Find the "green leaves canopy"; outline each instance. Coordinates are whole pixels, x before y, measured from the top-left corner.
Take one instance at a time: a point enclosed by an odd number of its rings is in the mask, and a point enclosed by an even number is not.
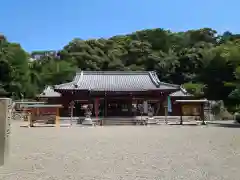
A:
[[[235,92],[240,92],[240,69],[240,35],[227,32],[220,35],[213,29],[207,28],[185,31],[187,32],[173,32],[158,28],[139,31],[127,35],[115,36],[108,39],[95,39],[83,40],[76,37],[59,51],[52,50],[38,51],[30,53],[25,52],[19,44],[8,42],[4,36],[0,36],[0,94],[4,94],[9,93],[11,97],[20,98],[22,93],[26,97],[34,97],[37,93],[41,92],[46,85],[52,85],[66,82],[71,80],[74,74],[77,69],[88,70],[156,70],[161,81],[178,84],[184,84],[185,87],[196,96],[205,96],[210,99],[217,100],[223,100],[227,103],[240,103],[240,94]]]

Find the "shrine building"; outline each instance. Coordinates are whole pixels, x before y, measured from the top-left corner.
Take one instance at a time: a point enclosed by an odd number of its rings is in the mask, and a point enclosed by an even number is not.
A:
[[[69,116],[69,109],[70,105],[74,105],[73,116],[78,117],[84,116],[84,111],[82,107],[85,105],[91,105],[93,109],[92,114],[93,117],[129,117],[134,116],[147,115],[149,106],[152,108],[154,116],[162,116],[166,115],[166,107],[168,115],[180,116],[181,112],[180,111],[179,104],[174,101],[181,99],[193,99],[193,95],[189,94],[179,85],[162,82],[158,77],[155,71],[81,71],[76,73],[74,79],[70,82],[53,86],[53,87],[48,86],[38,98],[42,101],[46,101],[53,104],[60,104],[64,107],[60,109],[60,116],[65,117]],[[169,111],[169,106],[168,99],[170,97],[171,111]],[[139,110],[139,105],[142,105],[142,110]]]

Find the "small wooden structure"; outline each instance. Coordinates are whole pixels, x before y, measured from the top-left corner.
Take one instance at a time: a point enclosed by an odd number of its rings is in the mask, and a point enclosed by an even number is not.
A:
[[[47,103],[49,104],[53,104],[58,103],[59,98],[61,97],[61,93],[59,93],[55,91],[54,90],[52,87],[53,86],[48,86],[43,90],[44,91],[35,98],[39,101],[42,101]]]
[[[180,90],[172,93],[169,95],[170,99],[169,99],[171,103],[172,107],[172,112],[171,112],[167,115],[174,116],[180,116],[181,114],[180,109],[181,111],[180,104],[181,103],[174,103],[178,100],[193,100],[196,98],[191,94],[186,91],[186,90],[181,87],[180,86]]]
[[[24,119],[22,120],[27,121],[27,112],[26,114],[27,110],[25,108],[26,105],[39,104],[44,104],[45,102],[29,101],[24,101],[20,100],[22,101],[16,101],[14,102],[12,114],[13,114],[12,116],[14,120],[18,119],[16,120]]]
[[[200,117],[201,120],[203,125],[205,124],[204,113],[204,104],[208,102],[208,100],[206,99],[200,99],[196,100],[190,99],[186,100],[180,99],[182,100],[177,100],[174,102],[179,104],[180,119],[180,123],[182,126],[183,122],[183,116],[196,116]]]
[[[33,127],[36,122],[40,120],[40,121],[46,123],[44,124],[49,124],[47,123],[51,122],[51,124],[55,124],[56,127],[59,127],[60,125],[59,112],[59,108],[62,108],[62,105],[58,104],[51,105],[51,104],[28,104],[24,106],[24,110],[28,113],[28,127]]]

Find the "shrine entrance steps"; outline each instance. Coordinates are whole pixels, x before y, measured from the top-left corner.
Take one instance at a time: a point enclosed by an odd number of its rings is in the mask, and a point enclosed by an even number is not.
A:
[[[135,117],[106,117],[104,118],[103,119],[103,125],[134,125],[136,124],[134,118]]]
[[[116,117],[100,117],[97,119],[94,117],[92,117],[92,121],[96,124],[100,124],[100,120],[101,122],[102,120],[103,126],[114,125],[130,125],[143,124],[147,122],[148,116],[144,116],[126,117],[118,117],[114,116]],[[179,123],[180,121],[180,116],[168,116],[167,118],[167,122],[170,123]],[[166,122],[166,117],[164,116],[154,116],[154,118],[158,124],[165,124]],[[81,124],[81,123],[84,119],[84,117],[73,117],[72,120],[72,124],[74,125]],[[69,124],[71,118],[69,117],[61,117],[60,119],[60,123],[63,124]],[[185,116],[183,119],[184,122],[194,121],[194,117]]]

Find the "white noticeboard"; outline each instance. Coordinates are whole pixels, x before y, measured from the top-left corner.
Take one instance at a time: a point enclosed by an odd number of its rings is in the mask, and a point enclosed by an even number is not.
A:
[[[12,103],[11,99],[7,98],[0,98],[0,166],[3,166],[4,164],[7,160],[9,153],[9,140],[10,132],[11,117],[12,106],[11,108]]]

